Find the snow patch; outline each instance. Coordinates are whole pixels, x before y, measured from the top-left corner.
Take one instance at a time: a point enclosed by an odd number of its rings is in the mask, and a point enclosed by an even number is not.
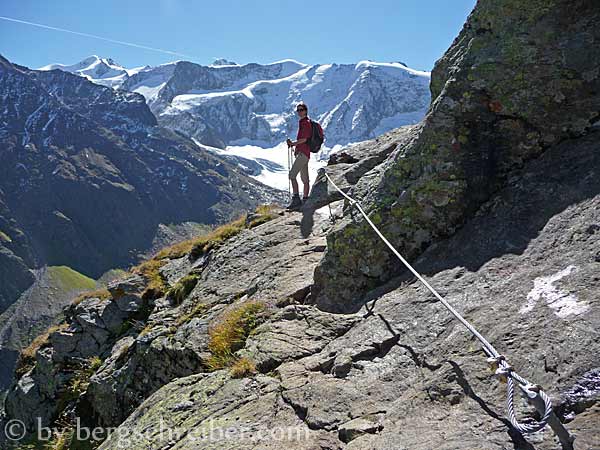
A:
[[[577,270],[576,266],[570,265],[568,267],[552,275],[544,277],[539,277],[534,280],[534,286],[527,296],[527,304],[520,309],[520,313],[523,314],[533,310],[537,302],[543,299],[549,307],[553,309],[555,314],[560,318],[565,318],[571,315],[579,315],[589,310],[589,305],[585,302],[580,302],[575,295],[561,290],[554,286],[554,283],[569,275],[573,272]]]
[[[151,101],[155,99],[162,88],[165,86],[166,82],[156,84],[152,83],[145,85],[140,86],[132,91],[140,94],[144,96],[147,101]]]
[[[356,70],[359,70],[371,67],[394,69],[396,70],[399,69],[403,70],[410,74],[420,76],[430,77],[432,72],[422,71],[412,69],[401,63],[394,62],[390,63],[386,63],[376,62],[368,60],[364,60],[359,62],[355,66]]]
[[[276,189],[287,191],[289,183],[288,178],[288,155],[287,144],[284,142],[270,148],[266,148],[256,145],[242,145],[228,146],[224,149],[219,149],[201,144],[196,141],[197,144],[203,148],[208,149],[222,156],[235,156],[253,161],[260,167],[259,173],[255,175],[251,175],[252,178]],[[309,163],[309,178],[312,186],[316,178],[318,170],[326,165],[326,160],[319,158],[319,154],[312,154]],[[238,163],[241,168],[247,170],[248,168],[243,161]],[[321,151],[329,152],[330,149],[325,148]]]
[[[343,216],[343,212],[344,200],[340,200],[329,204],[317,209],[314,212],[315,215],[319,215],[324,218],[328,218],[331,220],[335,220]]]

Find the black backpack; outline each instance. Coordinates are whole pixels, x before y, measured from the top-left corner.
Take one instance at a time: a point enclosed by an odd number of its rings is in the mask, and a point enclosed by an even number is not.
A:
[[[324,141],[324,134],[321,125],[317,122],[309,118],[311,125],[311,137],[308,141],[311,153],[316,153],[320,150],[322,145]]]

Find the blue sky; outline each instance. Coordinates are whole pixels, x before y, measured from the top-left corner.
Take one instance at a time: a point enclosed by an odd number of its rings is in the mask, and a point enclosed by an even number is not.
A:
[[[217,57],[223,57],[238,63],[258,62],[267,63],[286,58],[292,58],[308,64],[333,62],[350,63],[365,59],[384,62],[401,61],[416,69],[429,70],[452,42],[477,0],[361,0],[304,1],[294,0],[107,0],[96,2],[80,0],[1,0],[0,16],[32,22],[178,53],[182,56],[129,46],[63,32],[38,28],[30,25],[0,20],[0,53],[11,61],[34,68],[55,62],[71,64],[93,54],[112,58],[125,67],[160,64],[179,59],[185,59],[208,65]]]

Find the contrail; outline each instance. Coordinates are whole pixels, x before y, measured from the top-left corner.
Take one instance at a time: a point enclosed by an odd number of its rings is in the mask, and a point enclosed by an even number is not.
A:
[[[148,50],[159,52],[163,53],[197,60],[198,58],[188,55],[168,50],[146,46],[134,43],[116,40],[96,35],[80,32],[65,29],[21,20],[8,17],[0,16],[0,19],[13,22],[29,25],[41,28],[73,34],[86,37],[98,39],[109,42],[128,46]]]

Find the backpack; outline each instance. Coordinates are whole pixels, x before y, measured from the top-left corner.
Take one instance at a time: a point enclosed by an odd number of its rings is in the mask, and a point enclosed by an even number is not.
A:
[[[320,150],[322,145],[324,141],[324,134],[321,125],[317,122],[309,118],[311,125],[311,136],[307,143],[309,144],[310,149],[311,153],[316,153]]]

